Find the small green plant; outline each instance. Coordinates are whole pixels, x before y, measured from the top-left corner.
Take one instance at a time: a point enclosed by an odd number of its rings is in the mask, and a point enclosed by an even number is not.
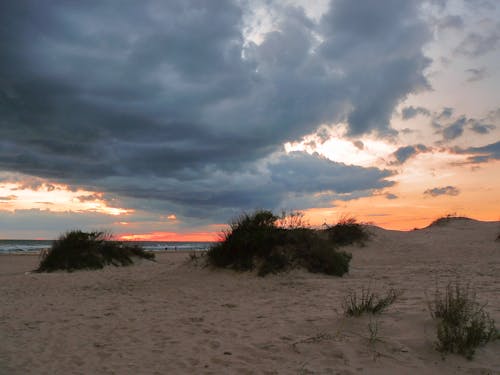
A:
[[[500,337],[495,326],[494,321],[484,309],[485,305],[479,304],[476,299],[476,294],[469,284],[464,286],[457,281],[454,283],[448,283],[443,293],[436,287],[433,301],[429,303],[430,312],[433,319],[437,320],[437,341],[436,346],[437,350],[444,354],[449,353],[457,353],[464,356],[469,359],[472,359],[477,348]]]
[[[74,230],[62,235],[58,240],[54,241],[50,249],[43,255],[37,270],[39,272],[49,272],[59,270],[65,270],[70,271],[82,269],[97,269],[102,268],[106,265],[125,266],[133,263],[132,257],[136,257],[150,259],[154,259],[154,254],[147,252],[140,246],[133,244],[129,244],[113,241],[110,234],[103,232],[83,232],[79,230]]]
[[[343,306],[345,315],[350,316],[359,316],[365,313],[377,314],[380,313],[395,302],[402,293],[401,291],[391,288],[383,298],[368,288],[362,288],[359,296],[355,291],[351,291],[344,299]]]
[[[327,227],[326,231],[331,242],[337,245],[342,246],[350,245],[355,243],[362,244],[369,238],[369,234],[362,225],[357,222],[356,218],[352,217],[348,215],[343,215],[335,225]]]

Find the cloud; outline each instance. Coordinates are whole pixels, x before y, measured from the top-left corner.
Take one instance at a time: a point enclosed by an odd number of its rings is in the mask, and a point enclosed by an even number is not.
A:
[[[487,134],[491,132],[492,130],[496,129],[496,126],[494,125],[489,124],[485,124],[479,121],[473,121],[472,120],[470,129],[476,133],[481,134]]]
[[[0,9],[2,58],[0,64],[0,169],[115,195],[131,206],[183,213],[192,217],[218,217],[220,211],[271,205],[295,194],[309,195],[327,188],[349,194],[387,184],[384,170],[354,169],[315,159],[307,163],[297,156],[282,157],[276,164],[262,162],[282,149],[283,143],[313,132],[323,123],[347,123],[350,135],[372,132],[391,133],[390,119],[396,106],[409,95],[430,88],[423,72],[430,62],[422,50],[431,35],[428,25],[418,16],[420,2],[388,0],[365,4],[343,0],[335,1],[319,20],[309,18],[301,8],[280,6],[275,29],[263,35],[260,45],[244,38],[245,20],[249,15],[251,3],[223,0],[215,2],[177,1],[125,1],[115,5],[92,0],[83,4],[66,1],[42,3],[29,0],[2,2]],[[278,168],[289,168],[302,163],[319,169],[329,177],[318,175],[318,185],[299,179],[279,184],[287,175]],[[270,182],[276,193],[261,185]]]
[[[388,193],[385,195],[386,199],[391,200],[397,199],[400,198],[396,195],[392,193]]]
[[[482,80],[488,75],[486,69],[484,68],[469,68],[471,69],[467,69],[464,71],[470,75],[467,79],[468,82],[474,82]]]
[[[408,107],[404,107],[402,110],[402,116],[403,120],[407,120],[416,117],[417,115],[430,116],[431,112],[427,109],[422,107],[416,107],[410,106]]]
[[[409,159],[420,153],[424,152],[428,152],[432,150],[426,146],[422,144],[416,144],[418,145],[413,145],[401,147],[396,150],[393,154],[397,161],[396,163],[399,164],[403,164]]]
[[[17,196],[15,195],[9,195],[7,196],[0,196],[0,201],[13,201],[17,199]]]
[[[495,143],[489,144],[485,146],[479,147],[472,147],[463,149],[459,148],[455,148],[453,151],[458,154],[473,154],[468,158],[468,162],[474,164],[484,163],[493,160],[500,160],[500,141]]]
[[[470,32],[455,49],[455,53],[470,57],[480,57],[496,49],[500,44],[500,23],[498,22],[492,27],[487,27],[485,32],[481,33],[474,32]]]
[[[467,120],[465,116],[463,116],[458,119],[446,127],[442,130],[442,135],[444,140],[447,141],[453,140],[459,137],[463,134],[466,123],[467,125]]]
[[[461,16],[455,15],[448,15],[438,20],[437,26],[440,31],[443,31],[447,29],[458,30],[463,30],[464,26],[464,22]]]
[[[453,108],[449,107],[444,107],[437,117],[439,120],[448,119],[452,116],[454,112]]]
[[[432,197],[435,197],[443,195],[456,196],[460,193],[459,189],[453,186],[447,186],[443,187],[438,187],[430,189],[428,189],[424,191],[424,195],[428,195]]]

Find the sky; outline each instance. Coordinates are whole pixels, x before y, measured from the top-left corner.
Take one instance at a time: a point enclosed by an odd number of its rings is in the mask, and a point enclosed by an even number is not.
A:
[[[408,230],[426,225],[437,217],[452,213],[482,220],[500,220],[500,4],[494,0],[379,0],[375,1],[325,0],[177,0],[111,1],[22,0],[0,2],[0,239],[51,239],[70,229],[111,230],[118,238],[144,240],[214,240],[233,217],[259,209],[302,211],[310,225],[332,224],[345,214],[388,229]]]

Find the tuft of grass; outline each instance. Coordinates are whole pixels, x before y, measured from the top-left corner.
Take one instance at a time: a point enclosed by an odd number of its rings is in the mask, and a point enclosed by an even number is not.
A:
[[[351,291],[344,299],[343,306],[345,315],[350,316],[360,316],[364,313],[378,314],[380,313],[395,302],[399,296],[401,296],[402,292],[393,288],[389,289],[384,297],[381,297],[369,288],[362,288],[359,296],[355,291]]]
[[[447,224],[455,220],[470,220],[470,218],[462,216],[460,216],[456,213],[450,213],[445,215],[434,220],[429,226],[429,227],[438,226],[442,226]]]
[[[216,267],[230,268],[241,271],[251,270],[257,267],[259,276],[285,271],[294,267],[301,266],[312,272],[321,272],[332,275],[341,276],[348,272],[351,255],[347,253],[338,251],[331,242],[319,235],[317,231],[303,227],[303,222],[300,215],[296,214],[287,219],[275,215],[270,211],[262,210],[251,214],[244,214],[232,222],[228,231],[224,234],[221,242],[211,247],[207,253],[207,257],[210,264]]]
[[[90,232],[85,232],[78,230],[74,230],[62,235],[58,239],[54,241],[50,249],[44,254],[36,271],[41,272],[50,272],[58,270],[72,271],[82,269],[100,269],[106,265],[125,266],[133,264],[132,258],[137,257],[154,260],[154,254],[147,252],[140,246],[133,244],[126,244],[112,240],[111,235],[107,233],[98,231]]]
[[[444,354],[449,353],[456,353],[464,356],[468,359],[472,359],[477,348],[499,338],[499,334],[494,321],[484,309],[485,305],[482,305],[477,302],[475,290],[471,289],[469,284],[463,285],[457,281],[454,283],[448,283],[443,292],[436,288],[433,301],[429,303],[430,312],[433,319],[437,320],[437,341],[436,346],[437,350]]]
[[[379,329],[379,324],[378,320],[369,318],[371,319],[370,320],[367,326],[368,326],[369,336],[369,342],[372,344],[376,343],[375,342],[380,340],[378,335]]]
[[[340,246],[344,246],[349,245],[356,243],[363,245],[365,241],[369,239],[369,235],[365,228],[361,224],[357,222],[356,218],[348,215],[343,215],[335,225],[327,227],[326,231],[331,242]]]

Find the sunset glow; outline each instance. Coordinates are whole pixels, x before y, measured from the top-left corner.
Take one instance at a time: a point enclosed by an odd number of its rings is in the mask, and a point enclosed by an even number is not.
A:
[[[154,233],[134,234],[121,234],[117,239],[124,241],[158,241],[181,242],[213,242],[220,241],[220,237],[217,233],[209,232],[180,233],[170,232],[152,232]]]

